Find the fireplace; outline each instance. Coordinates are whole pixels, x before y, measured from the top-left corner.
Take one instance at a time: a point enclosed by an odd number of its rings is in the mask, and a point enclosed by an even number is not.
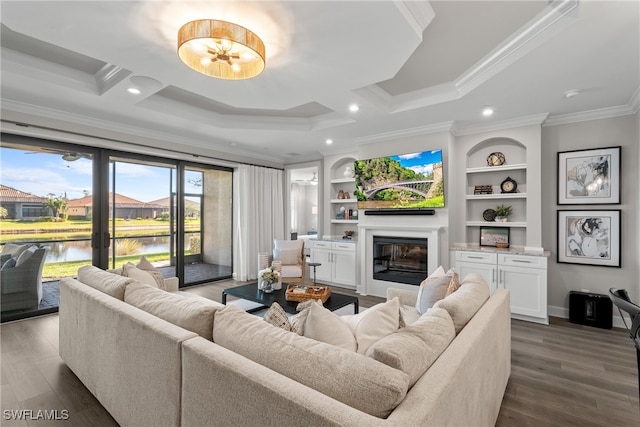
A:
[[[371,263],[373,270],[373,278],[376,280],[413,285],[419,285],[428,275],[428,238],[415,238],[388,236],[381,236],[373,235],[373,249],[372,253],[373,259]]]
[[[382,224],[375,223],[371,224],[358,224],[358,248],[360,260],[360,272],[357,284],[357,292],[364,295],[371,295],[386,298],[388,288],[395,288],[416,291],[417,285],[428,276],[427,270],[433,270],[440,265],[440,231],[444,228],[439,226]],[[403,252],[409,254],[410,250],[404,250],[402,246],[416,246],[416,242],[426,246],[426,260],[408,262],[408,256],[402,257]],[[381,247],[388,247],[374,256],[374,238],[379,239],[397,239],[405,241],[394,246],[396,254],[393,265],[391,261],[391,255],[394,249],[385,243]],[[401,270],[422,270],[422,272],[410,271],[416,275],[410,284],[402,280],[406,272]],[[378,273],[389,270],[383,279],[374,278],[374,270]],[[376,260],[376,265],[374,269],[374,258],[389,256],[389,262],[387,266],[386,259]],[[411,254],[422,252],[422,250],[414,250]]]

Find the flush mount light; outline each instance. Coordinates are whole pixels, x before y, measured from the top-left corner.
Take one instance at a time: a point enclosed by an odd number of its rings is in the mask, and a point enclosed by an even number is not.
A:
[[[489,107],[484,107],[482,111],[482,115],[486,117],[493,115],[494,111],[493,108]]]
[[[577,96],[580,95],[581,91],[577,89],[572,89],[574,90],[569,90],[564,93],[563,96],[566,99],[572,98]]]
[[[129,87],[128,89],[127,87],[127,92],[128,92],[132,94],[137,95],[141,93],[140,89],[139,89],[135,87]]]
[[[327,145],[331,145],[333,142],[333,140],[331,139],[327,139],[326,142]]]
[[[349,106],[349,110],[352,112],[356,112],[359,111],[359,106],[356,104],[352,104]]]
[[[192,21],[182,26],[178,33],[178,55],[185,64],[196,71],[209,76],[223,79],[236,80],[252,78],[260,74],[265,69],[265,46],[261,39],[251,31],[239,25],[224,21],[206,19]]]

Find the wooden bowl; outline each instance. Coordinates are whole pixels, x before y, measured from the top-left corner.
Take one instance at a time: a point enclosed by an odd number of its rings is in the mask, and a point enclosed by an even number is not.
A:
[[[496,245],[498,248],[507,248],[509,247],[509,243],[505,242],[497,242]]]

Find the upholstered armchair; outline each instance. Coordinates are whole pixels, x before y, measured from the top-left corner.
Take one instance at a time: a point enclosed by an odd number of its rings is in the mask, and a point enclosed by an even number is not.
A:
[[[36,245],[30,245],[19,254],[16,258],[12,258],[4,262],[0,272],[1,294],[1,309],[3,312],[11,310],[26,309],[37,309],[43,295],[42,284],[42,273],[45,260],[49,247],[40,247]]]
[[[281,261],[281,279],[283,283],[304,283],[306,272],[306,258],[304,252],[304,240],[274,240],[273,261]]]

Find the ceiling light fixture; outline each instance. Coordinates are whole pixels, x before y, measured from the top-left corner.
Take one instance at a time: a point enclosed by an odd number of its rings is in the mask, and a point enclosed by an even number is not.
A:
[[[493,108],[489,107],[484,107],[482,111],[482,115],[486,117],[493,115],[494,111]]]
[[[127,87],[127,92],[131,93],[132,94],[137,95],[141,93],[141,91],[137,88],[133,87],[129,87],[128,89]]]
[[[356,104],[352,104],[349,106],[349,110],[352,112],[356,112],[359,111],[359,106]]]
[[[327,145],[331,145],[333,142],[333,140],[331,139],[327,139],[326,142]]]
[[[178,55],[185,64],[196,71],[209,76],[223,79],[236,80],[252,78],[260,74],[265,69],[265,47],[263,41],[251,31],[239,25],[224,21],[206,19],[192,21],[182,26],[178,33]]]

